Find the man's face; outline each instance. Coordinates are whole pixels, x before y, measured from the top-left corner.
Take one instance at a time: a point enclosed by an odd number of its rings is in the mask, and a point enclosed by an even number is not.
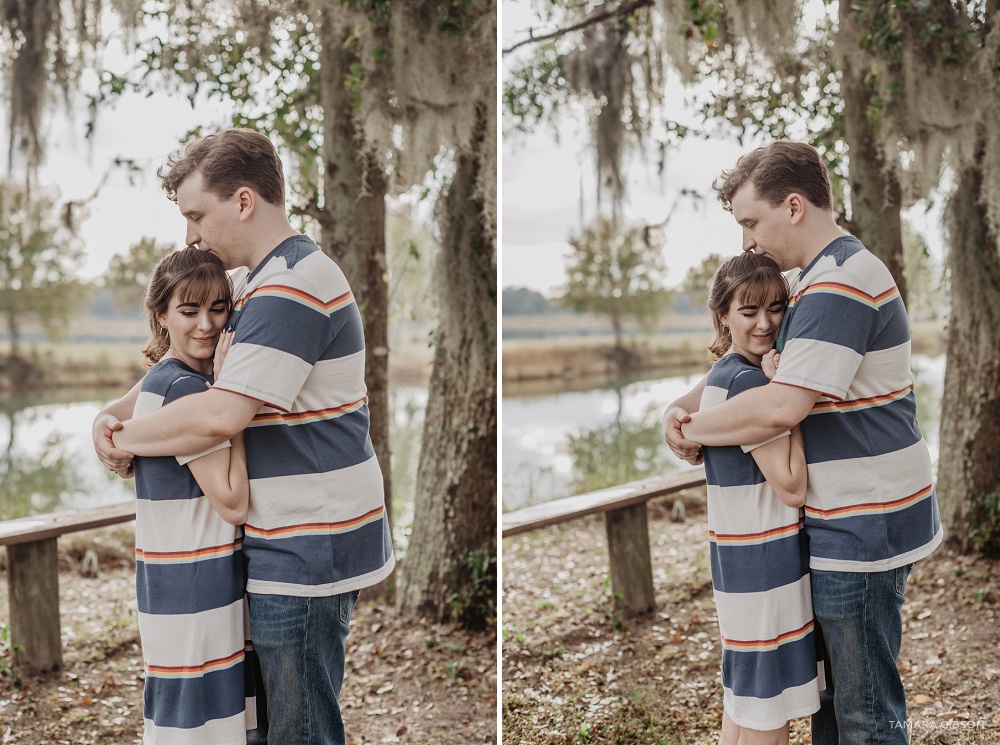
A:
[[[775,207],[757,196],[755,187],[751,182],[747,182],[734,194],[731,202],[733,214],[743,231],[742,251],[752,251],[759,255],[766,255],[776,262],[783,272],[798,267],[797,251],[793,248],[789,207],[785,202]]]
[[[219,257],[227,269],[232,269],[239,265],[234,246],[241,227],[239,201],[235,194],[231,199],[223,200],[204,188],[203,177],[199,172],[195,172],[181,183],[176,192],[178,206],[186,222],[186,245],[196,245],[202,250],[207,250]]]

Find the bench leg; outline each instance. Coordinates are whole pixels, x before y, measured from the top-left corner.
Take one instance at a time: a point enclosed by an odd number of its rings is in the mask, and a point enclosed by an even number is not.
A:
[[[7,546],[10,613],[10,637],[14,655],[14,664],[38,671],[45,671],[62,668],[60,629],[57,542],[56,537],[39,541]]]
[[[628,615],[639,615],[653,610],[655,602],[648,532],[646,503],[605,512],[605,517],[610,559],[611,582],[618,609]]]

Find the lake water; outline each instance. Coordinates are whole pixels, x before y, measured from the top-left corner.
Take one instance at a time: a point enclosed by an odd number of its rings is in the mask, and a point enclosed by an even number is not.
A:
[[[102,466],[93,451],[90,433],[92,422],[98,411],[114,398],[114,390],[59,389],[51,391],[0,397],[0,520],[64,509],[87,507],[127,500],[134,497],[134,481],[120,479]],[[405,525],[412,523],[412,502],[420,440],[427,397],[426,387],[395,387],[390,390],[392,465],[394,493],[394,523]]]
[[[697,373],[645,379],[619,379],[581,386],[578,380],[554,392],[549,384],[533,392],[529,386],[506,386],[502,402],[502,502],[505,511],[671,471],[691,468],[673,455],[662,440],[660,417],[665,406],[694,385],[705,373]],[[914,356],[913,365],[919,422],[935,464],[937,460],[940,400],[943,388],[945,357]]]

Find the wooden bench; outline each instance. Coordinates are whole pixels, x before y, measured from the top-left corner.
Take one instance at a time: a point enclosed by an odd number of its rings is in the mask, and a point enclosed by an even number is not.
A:
[[[591,514],[604,513],[608,545],[612,589],[618,609],[629,615],[637,615],[654,610],[654,590],[648,531],[646,504],[649,500],[705,484],[704,467],[692,470],[633,482],[581,495],[560,499],[505,513],[501,517],[502,538],[565,522]]]
[[[58,669],[62,666],[59,604],[57,538],[61,535],[135,520],[135,499],[125,502],[96,507],[32,516],[0,522],[0,545],[6,546],[10,616],[10,638],[15,664],[39,671]]]

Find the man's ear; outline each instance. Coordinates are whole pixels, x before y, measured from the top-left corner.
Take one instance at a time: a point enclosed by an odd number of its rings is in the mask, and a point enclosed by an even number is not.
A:
[[[254,213],[256,205],[256,194],[248,187],[241,187],[236,194],[239,204],[239,219],[243,221],[247,220]]]
[[[787,207],[791,225],[796,225],[800,223],[804,217],[805,209],[805,199],[799,194],[793,192],[786,197],[785,203]]]

